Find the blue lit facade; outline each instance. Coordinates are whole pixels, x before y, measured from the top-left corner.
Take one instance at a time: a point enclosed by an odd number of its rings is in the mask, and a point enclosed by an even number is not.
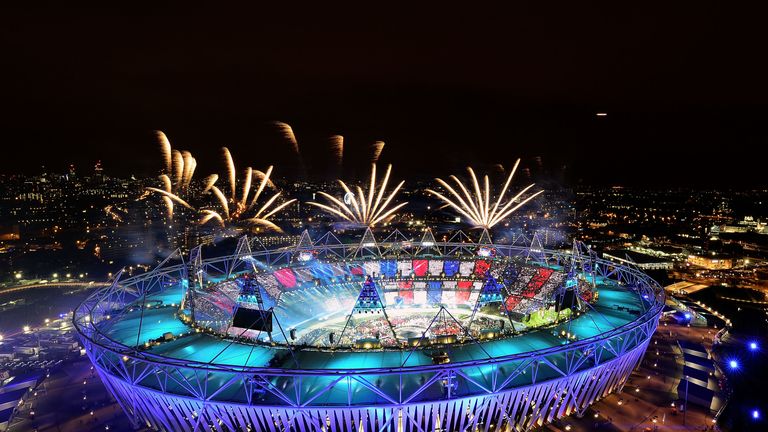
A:
[[[529,244],[494,245],[495,257],[478,257],[476,244],[448,241],[423,248],[417,243],[390,239],[374,244],[344,244],[328,234],[316,242],[313,260],[299,260],[297,248],[251,252],[247,238],[242,238],[236,254],[207,260],[188,260],[188,265],[163,265],[148,274],[117,281],[110,287],[96,292],[77,309],[74,320],[89,355],[107,387],[133,421],[160,430],[358,431],[401,430],[523,430],[574,413],[583,413],[591,403],[621,388],[644,354],[663,307],[664,295],[660,286],[642,272],[597,258],[591,252],[533,250]],[[236,306],[244,289],[238,275],[253,273],[255,259],[264,264],[259,270],[260,283],[247,289],[249,297],[257,287],[266,302],[275,304],[275,317],[287,327],[297,325],[291,321],[291,302],[304,308],[317,307],[330,292],[351,297],[351,305],[366,285],[364,300],[378,307],[381,301],[391,307],[385,291],[381,297],[374,284],[364,284],[370,275],[389,279],[400,301],[444,302],[462,297],[461,283],[468,287],[468,305],[505,296],[497,284],[528,273],[532,281],[578,269],[581,279],[594,281],[600,298],[582,312],[551,326],[496,339],[450,345],[450,361],[439,365],[420,346],[366,350],[324,347],[297,347],[283,334],[275,331],[269,341],[250,342],[224,337],[214,321],[225,320],[200,301],[194,309],[211,326],[207,329],[195,324],[177,307],[190,292],[183,284],[191,273],[202,274],[201,290],[215,288],[223,294],[215,299],[223,309]],[[520,270],[500,269],[492,279],[494,264],[514,259],[525,264]],[[523,292],[531,297],[518,302],[503,302],[519,308],[537,298],[529,283]],[[564,279],[557,285],[565,288],[570,279]]]

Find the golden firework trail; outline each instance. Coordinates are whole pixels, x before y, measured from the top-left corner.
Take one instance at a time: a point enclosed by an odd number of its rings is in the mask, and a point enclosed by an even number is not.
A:
[[[386,173],[380,185],[377,185],[376,166],[373,163],[367,194],[358,185],[354,191],[341,180],[337,180],[345,193],[341,199],[322,191],[317,192],[329,202],[325,204],[313,202],[308,203],[344,220],[350,222],[371,227],[394,216],[396,211],[405,206],[407,202],[400,203],[391,207],[390,204],[397,194],[404,183],[402,180],[383,200],[393,165],[388,166]]]
[[[372,146],[373,150],[372,159],[371,163],[375,164],[377,163],[385,145],[384,141],[375,141],[373,145]]]
[[[293,151],[299,156],[300,153],[299,145],[293,130],[291,126],[286,123],[278,121],[273,122],[282,134],[285,139],[290,143]]]
[[[161,131],[156,131],[156,134],[161,146],[161,151],[165,165],[165,169],[166,173],[171,172],[172,168],[172,155],[171,157],[172,150],[171,145],[165,134]]]
[[[146,188],[147,192],[156,193],[162,195],[167,211],[168,218],[172,218],[174,213],[174,202],[178,203],[193,210],[194,208],[181,198],[188,190],[190,185],[197,165],[196,160],[189,151],[183,150],[181,151],[173,149],[169,140],[165,134],[161,131],[157,131],[156,133],[161,149],[161,153],[164,165],[164,172],[159,176],[162,183],[162,189],[150,187]]]
[[[284,122],[279,121],[275,121],[271,123],[276,127],[283,137],[290,145],[293,152],[296,156],[301,169],[304,171],[305,167],[297,138],[292,126]],[[343,135],[333,135],[328,138],[328,147],[337,167],[342,167],[344,160],[344,149],[345,145]],[[370,146],[371,152],[371,157],[370,162],[374,164],[378,162],[385,146],[385,141],[376,141]]]
[[[220,188],[215,185],[219,178],[217,175],[209,176],[206,180],[205,191],[210,191],[216,199],[218,210],[206,209],[201,210],[202,216],[200,223],[204,224],[213,220],[224,226],[229,223],[239,222],[248,225],[258,225],[281,232],[279,227],[268,219],[295,201],[292,199],[276,204],[282,193],[278,192],[272,195],[257,211],[253,212],[267,187],[276,188],[270,178],[273,169],[272,165],[267,169],[266,173],[249,167],[245,170],[245,174],[240,191],[236,190],[238,185],[234,161],[229,150],[225,147],[223,151],[228,172],[229,182],[229,197]],[[255,181],[259,182],[253,193]]]
[[[338,166],[342,166],[343,162],[344,144],[344,140],[343,136],[339,135],[334,135],[329,137],[329,141],[330,147],[335,159]]]
[[[518,158],[500,193],[491,206],[491,192],[488,175],[484,176],[482,189],[474,170],[470,167],[466,168],[470,175],[472,191],[454,175],[450,176],[460,191],[453,187],[447,182],[437,177],[436,181],[449,192],[450,198],[432,189],[427,189],[427,192],[435,196],[469,220],[473,225],[489,229],[513,213],[525,204],[543,192],[543,190],[534,193],[521,200],[522,196],[534,186],[534,184],[529,185],[503,204],[503,200],[520,162]]]

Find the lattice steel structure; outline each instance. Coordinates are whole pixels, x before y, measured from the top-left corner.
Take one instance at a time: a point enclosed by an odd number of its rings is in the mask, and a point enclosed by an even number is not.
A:
[[[411,348],[404,348],[396,364],[344,361],[355,352],[264,345],[251,348],[246,361],[236,362],[220,352],[200,360],[201,347],[195,346],[195,332],[170,319],[167,325],[148,322],[175,312],[179,305],[161,303],[163,294],[183,284],[185,302],[195,301],[188,284],[254,270],[256,264],[269,269],[287,268],[296,262],[297,253],[309,249],[308,235],[295,247],[267,250],[256,240],[240,240],[236,254],[200,260],[199,249],[192,262],[171,265],[169,259],[152,272],[124,279],[119,274],[109,287],[96,292],[75,310],[74,323],[89,356],[106,386],[135,424],[168,431],[360,431],[476,431],[528,430],[572,413],[583,413],[593,402],[621,388],[642,357],[664,306],[664,293],[660,286],[641,271],[601,259],[581,244],[568,251],[544,250],[536,239],[525,244],[492,244],[494,260],[513,259],[581,273],[586,280],[599,281],[617,295],[633,297],[637,311],[612,305],[610,299],[600,301],[584,313],[600,332],[575,340],[562,340],[536,349],[496,351],[492,355],[441,364],[416,363]],[[355,264],[367,260],[402,258],[476,257],[479,243],[467,242],[463,232],[444,243],[428,240],[411,241],[397,231],[379,243],[368,230],[360,243],[342,243],[331,232],[310,244],[317,260]],[[174,346],[189,355],[172,357],[150,347],[165,330],[183,335],[163,346]],[[267,361],[254,367],[253,358],[262,352],[289,358],[282,363]],[[608,312],[624,319],[622,325],[609,325]],[[564,332],[570,322],[562,322],[555,330]],[[317,358],[327,358],[328,364],[313,361]],[[365,355],[390,354],[382,350]],[[235,341],[225,341],[227,350]],[[548,334],[541,340],[555,340]]]

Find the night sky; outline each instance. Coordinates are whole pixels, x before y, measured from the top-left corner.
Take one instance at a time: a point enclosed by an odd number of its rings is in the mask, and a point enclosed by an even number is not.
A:
[[[566,8],[547,3],[539,9],[490,10],[467,2],[462,9],[383,9],[383,3],[368,4],[369,9],[329,10],[324,2],[318,9],[227,11],[157,9],[140,14],[117,16],[101,11],[46,10],[42,11],[7,10],[0,14],[0,143],[3,148],[1,173],[40,173],[42,166],[62,173],[70,162],[87,171],[101,158],[108,173],[151,175],[162,165],[152,130],[165,130],[176,148],[191,150],[198,160],[200,174],[222,171],[218,148],[228,146],[241,166],[277,164],[277,174],[291,175],[297,162],[270,122],[277,119],[293,125],[312,175],[328,175],[326,137],[338,133],[347,137],[346,175],[364,171],[368,146],[377,138],[387,143],[382,159],[405,177],[447,175],[470,163],[487,167],[497,162],[510,166],[518,156],[556,182],[672,186],[768,186],[764,166],[768,145],[768,60],[763,15],[722,2],[699,2],[685,6],[672,2],[592,8],[579,4]]]

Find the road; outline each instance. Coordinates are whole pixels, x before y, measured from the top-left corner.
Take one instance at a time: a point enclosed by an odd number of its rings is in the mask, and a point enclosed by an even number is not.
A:
[[[59,282],[37,283],[21,285],[3,288],[0,288],[0,295],[8,294],[33,289],[50,288],[78,288],[82,289],[89,288],[95,288],[109,285],[110,283],[89,281],[90,282]]]

